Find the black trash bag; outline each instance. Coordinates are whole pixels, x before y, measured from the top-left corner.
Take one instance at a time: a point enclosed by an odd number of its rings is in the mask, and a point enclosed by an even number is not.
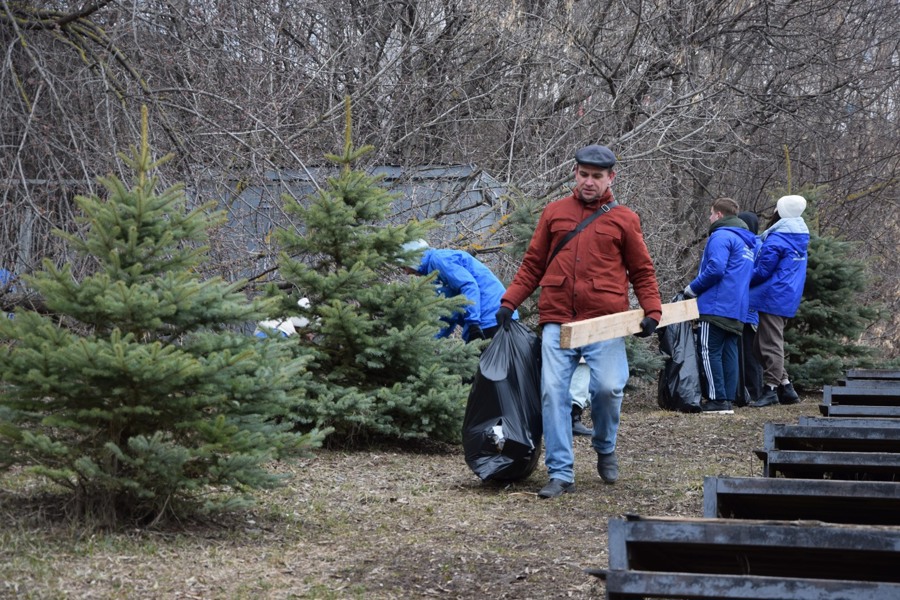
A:
[[[660,370],[658,390],[658,404],[661,409],[690,413],[695,413],[701,411],[701,379],[694,331],[691,321],[683,321],[657,329],[659,340],[659,350],[666,358],[663,370]],[[677,293],[672,302],[685,300],[684,293]]]
[[[541,453],[542,424],[540,391],[541,341],[529,328],[513,320],[508,332],[500,328],[482,355],[474,382],[469,395],[463,425],[463,442],[466,462],[476,475],[483,480],[512,481],[528,477],[537,466]]]

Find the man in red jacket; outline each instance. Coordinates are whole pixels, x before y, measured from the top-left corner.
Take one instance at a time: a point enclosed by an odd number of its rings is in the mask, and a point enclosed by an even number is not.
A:
[[[550,480],[539,492],[540,497],[552,498],[574,491],[574,458],[569,387],[573,372],[582,356],[590,369],[590,402],[593,425],[592,445],[598,455],[597,471],[605,483],[614,483],[618,477],[618,463],[615,450],[623,392],[629,374],[624,339],[619,338],[570,349],[561,349],[559,341],[561,324],[629,310],[628,287],[630,283],[645,314],[638,337],[646,337],[654,332],[661,316],[661,301],[653,264],[644,241],[639,218],[633,211],[616,203],[610,187],[615,177],[615,155],[605,146],[591,145],[576,151],[574,173],[576,186],[572,195],[550,203],[543,211],[520,267],[503,297],[497,315],[498,325],[508,328],[514,310],[540,286],[539,321],[542,326],[542,414],[545,443],[545,460]],[[584,221],[596,213],[596,218],[562,245],[562,241]]]

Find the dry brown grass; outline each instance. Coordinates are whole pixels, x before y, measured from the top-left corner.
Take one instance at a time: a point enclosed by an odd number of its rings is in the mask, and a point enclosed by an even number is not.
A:
[[[701,516],[703,476],[759,476],[762,464],[752,451],[761,446],[764,422],[794,423],[800,414],[815,414],[817,398],[807,396],[800,405],[737,410],[735,415],[684,415],[657,410],[654,391],[646,388],[627,395],[619,438],[620,482],[606,486],[596,475],[594,454],[586,438],[576,438],[576,493],[545,501],[535,495],[546,479],[542,465],[529,479],[505,487],[481,483],[466,466],[460,446],[425,453],[396,449],[349,452],[322,451],[315,458],[277,467],[293,476],[288,486],[260,495],[256,509],[215,524],[192,524],[161,531],[96,532],[58,522],[46,514],[26,481],[9,474],[0,481],[0,598],[180,599],[391,598],[604,598],[603,583],[582,570],[607,567],[606,531],[608,518],[630,513],[648,516]]]

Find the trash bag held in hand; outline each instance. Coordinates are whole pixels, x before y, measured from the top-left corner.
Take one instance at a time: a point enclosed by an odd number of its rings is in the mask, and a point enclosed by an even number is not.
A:
[[[659,337],[659,351],[667,357],[663,369],[660,373],[658,391],[658,406],[663,409],[691,413],[700,411],[701,395],[701,383],[694,332],[690,320],[671,324],[657,330]],[[672,302],[685,300],[683,293],[677,293]]]
[[[476,475],[484,480],[510,481],[527,478],[534,470],[540,460],[542,429],[540,386],[541,356],[541,340],[523,324],[513,320],[508,331],[500,328],[484,352],[469,396],[462,431],[466,462]]]

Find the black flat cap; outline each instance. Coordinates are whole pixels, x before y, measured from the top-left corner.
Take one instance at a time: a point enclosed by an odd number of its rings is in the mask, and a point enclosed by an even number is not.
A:
[[[610,168],[614,166],[616,162],[615,154],[611,150],[605,146],[599,145],[589,145],[578,150],[575,155],[575,159],[578,164],[590,165],[602,168]]]

